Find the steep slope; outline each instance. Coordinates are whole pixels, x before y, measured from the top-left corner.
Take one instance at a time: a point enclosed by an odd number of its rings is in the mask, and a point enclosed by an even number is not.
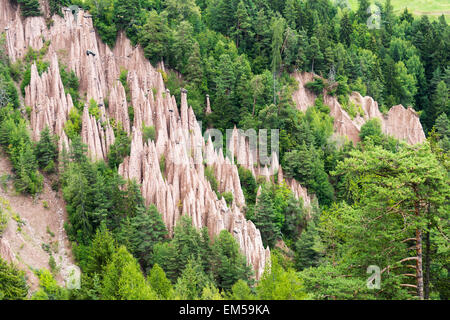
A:
[[[39,280],[33,271],[44,268],[51,270],[49,263],[51,254],[56,262],[56,280],[63,285],[74,265],[69,243],[64,228],[64,223],[67,219],[64,202],[60,193],[52,191],[49,179],[44,179],[44,191],[35,200],[31,196],[19,195],[14,191],[13,179],[7,179],[13,175],[11,164],[1,150],[0,159],[0,174],[2,178],[2,186],[0,190],[0,208],[8,217],[8,223],[6,228],[0,236],[0,256],[8,261],[17,264],[26,274],[31,291],[38,289]]]
[[[385,116],[379,110],[378,103],[370,97],[363,97],[357,92],[353,92],[350,97],[350,101],[363,109],[363,116],[358,114],[353,120],[346,111],[341,106],[336,97],[324,94],[324,103],[330,107],[330,114],[334,119],[334,126],[335,134],[347,137],[355,143],[359,141],[359,133],[362,125],[368,120],[374,118],[380,119],[383,132],[398,139],[404,140],[410,144],[422,143],[425,139],[425,135],[417,113],[410,107],[406,109],[401,105],[393,106]],[[293,94],[293,99],[298,109],[304,111],[308,108],[313,105],[317,96],[305,87],[308,82],[313,81],[314,77],[313,73],[297,72],[292,75],[298,81],[299,87]]]
[[[145,58],[141,48],[132,46],[122,33],[119,37],[113,50],[101,42],[93,27],[91,17],[81,10],[76,17],[70,12],[64,11],[64,17],[53,16],[53,27],[47,28],[44,18],[40,17],[22,19],[18,11],[6,0],[0,0],[1,19],[0,27],[5,28],[8,53],[13,61],[23,58],[29,47],[41,49],[46,41],[51,41],[45,59],[51,62],[48,70],[39,76],[35,64],[32,68],[30,84],[26,89],[25,104],[31,107],[31,123],[34,139],[38,138],[41,130],[48,125],[60,138],[59,147],[68,146],[69,141],[63,129],[73,104],[70,95],[65,94],[59,71],[59,60],[76,72],[80,80],[80,91],[85,94],[86,100],[94,99],[99,103],[101,114],[99,122],[85,110],[82,119],[82,139],[87,144],[90,157],[94,160],[105,159],[110,145],[114,142],[114,135],[109,119],[120,121],[127,132],[132,136],[131,153],[118,170],[125,178],[136,179],[142,186],[142,191],[147,203],[156,203],[170,232],[182,214],[190,214],[196,227],[208,226],[212,237],[225,228],[234,235],[255,271],[256,277],[260,277],[270,253],[262,244],[260,233],[252,222],[246,220],[242,212],[244,199],[236,166],[223,156],[222,151],[211,149],[204,140],[193,111],[187,104],[187,92],[183,90],[181,106],[179,111],[175,99],[165,87],[161,74]],[[220,182],[220,190],[232,192],[234,200],[229,208],[224,199],[218,199],[204,175],[204,162],[214,166]],[[130,99],[134,112],[134,120],[131,124],[128,112],[129,105],[123,85],[118,79],[122,68],[128,70],[128,83],[130,90]],[[143,141],[141,129],[143,125],[155,127],[157,133],[155,141]],[[165,160],[165,172],[160,171],[160,162],[163,156]],[[88,49],[96,55],[87,55]],[[104,109],[106,99],[109,107]]]

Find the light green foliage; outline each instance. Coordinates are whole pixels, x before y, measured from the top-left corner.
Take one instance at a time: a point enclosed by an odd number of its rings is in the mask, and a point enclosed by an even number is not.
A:
[[[186,266],[183,271],[180,277],[179,277],[175,286],[175,294],[178,299],[187,300],[199,300],[203,291],[207,286],[211,284],[211,279],[209,279],[202,269],[200,261],[193,259],[189,259]]]
[[[0,256],[0,300],[21,300],[26,298],[28,291],[28,287],[25,278],[25,273],[19,270],[15,265],[9,264],[4,260]]]
[[[200,300],[224,300],[223,296],[222,295],[219,290],[214,285],[210,284],[203,288],[202,294]]]
[[[81,115],[79,111],[75,108],[72,108],[69,113],[69,118],[65,125],[64,130],[68,138],[72,140],[75,136],[81,133]]]
[[[59,286],[51,273],[48,270],[44,269],[37,272],[39,279],[39,285],[40,289],[34,293],[31,299],[34,300],[68,300],[69,296],[69,292],[64,288]]]
[[[213,167],[206,167],[204,171],[204,173],[205,177],[210,184],[213,191],[217,193],[218,193],[218,184],[217,180],[215,176],[214,169]]]
[[[114,144],[110,146],[110,149],[108,153],[108,165],[112,168],[118,168],[123,161],[125,157],[130,155],[131,145],[131,139],[124,130],[119,129],[116,138]]]
[[[232,192],[224,192],[219,195],[224,198],[228,206],[231,206],[233,201],[233,196]]]
[[[228,297],[231,300],[254,300],[257,298],[256,297],[252,292],[250,288],[246,282],[242,280],[238,280],[233,286],[231,290],[231,292]]]
[[[163,177],[165,177],[166,163],[165,156],[163,155],[162,154],[159,160],[159,164],[161,173]]]
[[[284,270],[282,266],[278,263],[278,259],[272,255],[270,266],[266,266],[264,273],[256,288],[258,299],[265,300],[302,300],[309,299],[301,280],[297,274],[293,269]]]
[[[77,108],[81,107],[79,94],[79,80],[73,70],[67,71],[67,67],[60,63],[60,72],[61,80],[63,84],[65,93],[71,95],[72,100],[74,104]]]
[[[158,299],[156,294],[147,282],[140,269],[139,265],[129,252],[122,245],[111,257],[111,262],[106,267],[103,278],[101,291],[102,299],[113,300],[149,300]]]
[[[98,119],[99,121],[100,114],[100,110],[97,103],[94,99],[90,99],[89,104],[89,113],[90,115],[95,117],[97,121]]]
[[[157,294],[159,299],[171,299],[174,293],[171,282],[167,278],[165,274],[163,269],[157,264],[155,264],[148,274],[148,281],[150,285]]]
[[[4,199],[5,198],[0,197],[0,236],[6,228],[8,223],[8,221],[12,213],[11,207],[8,200]]]
[[[143,126],[142,130],[143,138],[144,142],[148,142],[149,140],[151,141],[155,141],[156,137],[156,130],[154,126]]]

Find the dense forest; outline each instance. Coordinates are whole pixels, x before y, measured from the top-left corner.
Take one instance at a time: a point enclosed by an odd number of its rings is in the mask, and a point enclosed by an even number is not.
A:
[[[374,29],[368,22],[373,14],[371,0],[359,0],[356,12],[347,7],[345,1],[315,0],[127,0],[49,0],[51,14],[61,14],[62,6],[77,5],[90,11],[97,31],[103,41],[113,48],[119,32],[124,32],[133,43],[143,47],[145,55],[155,67],[161,60],[165,63],[164,82],[180,103],[180,87],[189,90],[188,101],[200,121],[223,131],[237,126],[242,129],[280,129],[280,161],[287,177],[295,178],[318,199],[309,212],[284,183],[268,183],[256,178],[246,169],[238,168],[247,206],[245,215],[260,229],[264,244],[271,248],[271,266],[257,282],[234,237],[225,230],[211,240],[207,229],[197,230],[186,217],[179,221],[171,239],[156,206],[146,206],[136,181],[124,181],[116,169],[129,152],[131,139],[118,124],[114,129],[117,138],[108,155],[108,162],[90,162],[80,137],[82,105],[76,75],[62,67],[61,74],[66,92],[71,94],[75,105],[65,129],[72,143],[70,149],[58,154],[55,136],[45,129],[38,142],[32,142],[28,125],[29,110],[22,106],[19,98],[29,81],[31,64],[36,62],[41,73],[49,66],[44,60],[45,50],[29,52],[23,60],[13,64],[7,58],[4,42],[0,42],[0,144],[13,162],[16,191],[34,195],[42,191],[43,175],[51,177],[54,190],[62,190],[69,218],[66,228],[78,264],[82,271],[81,289],[69,290],[59,286],[49,270],[38,271],[41,289],[32,294],[32,299],[394,299],[449,299],[449,236],[450,68],[450,29],[443,15],[432,22],[428,16],[416,17],[406,9],[399,15],[395,14],[390,0],[374,4],[379,8],[380,24]],[[339,144],[333,138],[333,119],[323,100],[323,90],[336,97],[349,114],[356,111],[348,99],[353,90],[372,97],[379,103],[382,113],[398,103],[418,110],[427,142],[412,146],[382,133],[381,124],[375,119],[363,124],[360,135],[361,142]],[[0,259],[0,299],[21,299],[27,297],[28,291],[22,272]],[[303,112],[297,110],[291,97],[298,84],[290,75],[295,71],[312,72],[319,76],[306,87],[319,95],[314,106]],[[369,265],[381,266],[381,290],[366,287]],[[42,15],[38,0],[18,0],[24,17]],[[210,94],[212,114],[205,114],[205,94]],[[204,171],[212,186],[217,183],[212,173]],[[281,239],[288,250],[273,248]],[[97,106],[91,101],[90,112],[95,114]]]

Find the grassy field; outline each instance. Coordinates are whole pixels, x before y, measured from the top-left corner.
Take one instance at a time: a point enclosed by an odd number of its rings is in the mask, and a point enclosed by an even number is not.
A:
[[[447,22],[449,22],[450,16],[450,0],[392,0],[392,4],[396,13],[398,14],[402,12],[406,8],[415,15],[419,16],[422,15],[428,15],[432,18],[438,18],[441,14],[445,15]],[[358,0],[348,0],[353,9],[357,9],[358,5]],[[378,1],[384,4],[384,0]]]

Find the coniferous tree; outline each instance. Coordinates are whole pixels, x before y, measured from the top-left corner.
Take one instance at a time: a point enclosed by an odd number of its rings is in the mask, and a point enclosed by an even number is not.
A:
[[[38,0],[17,0],[17,1],[21,6],[21,10],[22,16],[26,17],[35,16],[39,16],[42,14],[40,10],[40,5]]]
[[[41,131],[40,138],[39,142],[36,145],[35,149],[35,153],[36,159],[41,169],[46,168],[50,164],[56,162],[57,154],[57,150],[56,137],[51,135],[50,131],[48,127]]]
[[[216,237],[212,248],[214,257],[213,262],[213,271],[216,282],[219,288],[222,289],[228,290],[240,279],[246,281],[250,281],[250,269],[247,265],[245,256],[242,255],[238,244],[231,234],[228,231],[224,230]]]
[[[281,231],[275,222],[276,218],[276,213],[272,197],[272,193],[268,186],[264,185],[261,193],[257,200],[257,203],[255,207],[254,220],[255,225],[260,231],[264,246],[274,247],[275,243],[281,236]]]

